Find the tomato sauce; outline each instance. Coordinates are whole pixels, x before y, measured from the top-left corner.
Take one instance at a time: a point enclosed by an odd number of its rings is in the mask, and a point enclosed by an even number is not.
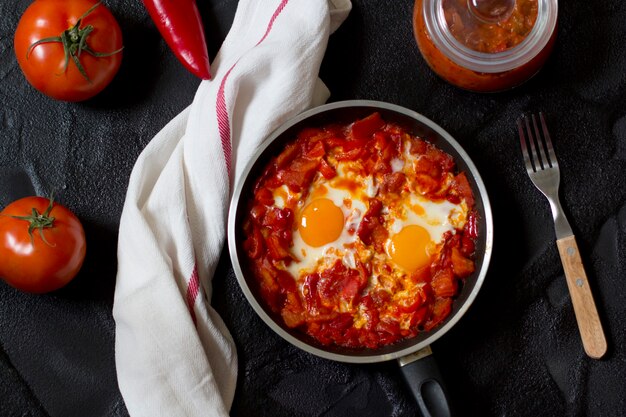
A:
[[[428,31],[423,10],[424,0],[416,0],[413,17],[414,35],[421,54],[431,69],[442,78],[452,84],[467,90],[479,92],[492,92],[506,90],[523,83],[539,71],[549,56],[555,42],[556,30],[552,27],[546,44],[530,59],[520,59],[519,64],[515,64],[505,70],[490,70],[488,65],[484,65],[483,72],[460,64],[450,53],[442,51],[433,40],[433,34]],[[499,53],[510,51],[519,46],[530,34],[538,19],[537,0],[517,0],[511,15],[506,19],[496,24],[483,23],[475,17],[468,8],[466,0],[441,0],[447,28],[457,42],[470,50],[494,56]],[[486,57],[485,62],[493,62],[490,57]]]
[[[257,289],[267,305],[285,325],[307,334],[323,345],[337,345],[350,348],[378,348],[435,328],[450,314],[454,298],[458,295],[462,281],[475,270],[474,254],[477,235],[473,193],[465,174],[457,172],[453,158],[424,139],[412,135],[401,127],[383,120],[379,113],[351,123],[335,124],[302,130],[282,152],[268,163],[255,183],[253,195],[248,203],[249,212],[243,222],[244,248],[248,258],[247,267],[256,279]],[[347,185],[345,190],[354,191],[354,201],[343,201],[351,210],[362,200],[368,209],[361,213],[359,226],[350,227],[347,219],[345,233],[354,240],[345,246],[355,255],[333,260],[297,274],[290,273],[289,267],[303,260],[293,247],[297,232],[299,203],[311,196],[314,184]],[[446,232],[427,264],[411,271],[400,269],[389,260],[384,249],[389,236],[389,213],[395,201],[415,191],[431,202],[459,204],[467,208],[467,218],[462,227]],[[357,194],[357,183],[345,177],[354,174],[373,179],[374,190],[369,195]],[[398,162],[405,155],[411,155],[409,171],[398,171]]]
[[[531,31],[537,18],[537,0],[517,0],[511,14],[505,19],[496,23],[485,23],[475,17],[469,9],[467,0],[442,0],[442,5],[447,25],[453,35],[460,43],[473,50],[486,53],[495,53],[504,51],[521,43]]]

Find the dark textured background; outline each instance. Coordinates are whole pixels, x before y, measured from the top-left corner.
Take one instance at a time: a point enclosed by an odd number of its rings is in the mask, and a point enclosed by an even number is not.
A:
[[[481,292],[466,316],[433,347],[458,409],[466,416],[626,416],[626,244],[626,45],[626,3],[619,0],[561,2],[557,46],[543,70],[526,85],[505,93],[481,95],[462,91],[442,82],[426,67],[412,38],[412,1],[353,0],[354,8],[345,24],[332,36],[320,75],[332,92],[331,101],[358,98],[387,101],[416,110],[443,126],[462,144],[482,174],[492,202],[495,226],[495,243],[492,264]],[[31,89],[21,74],[12,51],[12,34],[29,1],[0,1],[0,207],[21,196],[56,189],[58,199],[79,215],[87,231],[88,251],[83,270],[68,287],[47,295],[26,295],[0,283],[0,416],[127,416],[116,382],[114,362],[114,324],[111,314],[115,278],[117,230],[128,179],[136,157],[157,131],[191,102],[199,81],[188,74],[167,49],[138,0],[110,0],[106,3],[119,20],[126,40],[122,68],[113,83],[95,99],[79,104],[56,102]],[[370,365],[350,365],[326,361],[297,350],[272,333],[254,314],[240,291],[225,252],[215,278],[214,303],[230,328],[238,347],[240,370],[232,416],[413,416],[418,412],[395,362]],[[562,171],[561,197],[579,243],[610,345],[606,358],[598,361],[587,358],[583,352],[555,243],[551,219],[546,201],[532,186],[522,166],[514,124],[520,113],[541,110],[546,112]],[[205,22],[211,56],[215,55],[230,26],[236,6],[235,0],[198,1]]]

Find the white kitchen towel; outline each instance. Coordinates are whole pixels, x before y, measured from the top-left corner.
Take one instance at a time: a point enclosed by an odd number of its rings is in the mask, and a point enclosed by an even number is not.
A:
[[[118,249],[118,271],[113,310],[116,327],[115,354],[119,387],[131,416],[226,416],[232,404],[237,379],[237,356],[233,341],[225,325],[210,304],[210,299],[221,295],[212,293],[211,281],[224,244],[230,189],[246,163],[263,139],[281,124],[304,110],[324,103],[330,94],[317,76],[329,37],[351,10],[350,0],[240,0],[230,31],[212,65],[213,80],[201,82],[192,104],[159,132],[140,155],[132,172],[120,225]]]

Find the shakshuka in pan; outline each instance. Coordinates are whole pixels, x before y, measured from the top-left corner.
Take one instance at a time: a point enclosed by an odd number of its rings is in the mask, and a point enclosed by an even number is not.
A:
[[[349,123],[330,124],[301,130],[283,150],[267,164],[255,184],[243,225],[247,263],[257,281],[259,293],[272,311],[281,317],[286,326],[306,333],[323,345],[335,345],[351,348],[378,348],[435,328],[450,314],[454,297],[458,295],[463,279],[475,270],[474,256],[477,233],[473,194],[465,174],[456,170],[454,159],[424,138],[417,137],[396,124],[387,122],[376,112],[365,118]]]

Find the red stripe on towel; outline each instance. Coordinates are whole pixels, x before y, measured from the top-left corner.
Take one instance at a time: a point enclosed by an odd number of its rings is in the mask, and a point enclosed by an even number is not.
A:
[[[222,79],[218,90],[216,102],[216,112],[219,134],[226,166],[229,178],[231,178],[232,151],[230,122],[230,118],[226,104],[225,93],[225,88],[226,82],[230,74],[237,62],[234,63],[226,73]],[[186,295],[188,308],[195,324],[196,318],[194,308],[195,301],[199,292],[199,279],[196,265],[190,278]],[[257,46],[265,40],[271,31],[275,21],[287,4],[289,0],[282,0],[270,19],[266,31],[256,45]]]
[[[193,321],[196,325],[196,317],[194,307],[195,301],[198,295],[199,291],[199,276],[197,270],[197,266],[195,264],[190,278],[188,284],[186,296],[187,305]]]
[[[216,111],[219,133],[226,166],[229,178],[231,178],[232,150],[230,124],[230,119],[226,105],[225,94],[225,84],[230,74],[237,62],[235,62],[223,77],[219,87],[216,102]],[[283,10],[288,2],[288,0],[282,0],[270,19],[265,33],[257,43],[257,46],[263,42],[270,33],[276,19]]]
[[[263,36],[256,45],[258,45],[265,40],[265,39],[269,34],[273,26],[274,22],[280,13],[281,13],[288,2],[288,0],[283,0],[279,5],[272,16],[269,22],[268,26],[264,35]]]
[[[232,151],[231,142],[230,121],[225,101],[225,92],[224,94],[225,83],[228,77],[235,65],[233,65],[224,76],[222,80],[218,91],[216,105],[216,109],[219,133],[229,179],[231,176],[231,161]]]

